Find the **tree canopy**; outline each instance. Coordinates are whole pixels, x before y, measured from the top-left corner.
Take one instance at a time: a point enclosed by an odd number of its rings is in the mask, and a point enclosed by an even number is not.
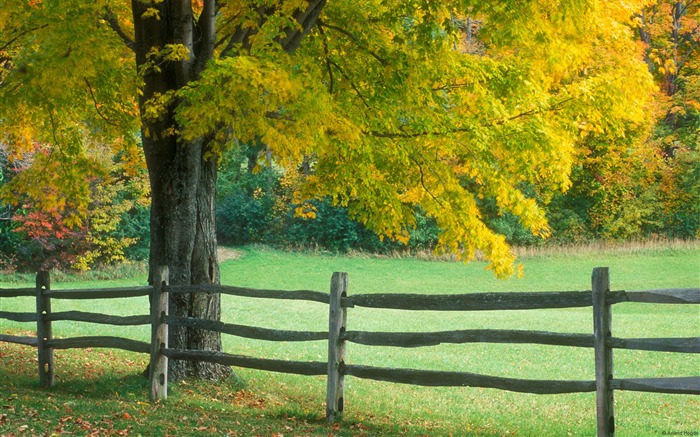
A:
[[[0,7],[0,139],[12,160],[38,148],[46,150],[26,177],[16,178],[4,191],[8,200],[21,191],[51,207],[75,210],[76,225],[90,204],[87,175],[101,172],[103,153],[117,154],[126,171],[138,172],[142,165],[139,134],[150,140],[169,138],[184,148],[204,139],[203,159],[212,161],[244,143],[259,141],[267,145],[275,162],[292,170],[303,164],[308,169],[295,187],[300,215],[313,215],[313,204],[302,204],[305,199],[328,197],[382,236],[405,241],[418,207],[441,228],[439,247],[469,259],[482,250],[498,277],[512,274],[514,259],[504,237],[485,225],[479,199],[493,199],[500,213],[513,213],[534,234],[545,237],[550,233],[542,205],[570,185],[569,174],[584,141],[618,141],[644,126],[649,117],[652,81],[635,33],[643,1],[544,0],[488,2],[466,1],[259,1],[35,0],[23,2],[3,1]],[[161,73],[160,80],[179,84],[143,92],[149,80]],[[178,31],[174,39],[154,37],[158,24]],[[61,187],[47,196],[46,186]],[[50,161],[55,172],[43,171]]]

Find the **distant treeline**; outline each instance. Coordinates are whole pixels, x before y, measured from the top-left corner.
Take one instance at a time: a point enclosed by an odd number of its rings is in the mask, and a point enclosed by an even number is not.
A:
[[[618,169],[602,175],[595,166],[583,164],[576,167],[572,175],[572,186],[567,192],[555,195],[546,206],[552,232],[551,237],[546,240],[536,237],[521,225],[518,218],[512,214],[499,212],[494,199],[479,199],[483,211],[487,213],[487,222],[491,228],[504,235],[510,244],[522,246],[581,243],[602,240],[626,241],[653,238],[671,238],[692,239],[700,236],[700,165],[697,152],[685,152],[672,158],[659,158],[653,169],[643,162],[632,172]],[[385,239],[381,240],[371,230],[349,217],[347,208],[333,205],[330,199],[309,201],[314,218],[294,214],[298,207],[292,200],[294,180],[273,167],[255,166],[256,155],[263,153],[260,147],[250,146],[240,153],[225,160],[220,174],[217,224],[220,242],[237,245],[260,243],[281,247],[314,248],[340,252],[355,250],[383,253],[407,250],[434,250],[440,231],[433,220],[418,210],[416,227],[410,230],[410,239],[407,245]],[[617,166],[636,166],[632,156]],[[677,198],[688,196],[692,200],[684,203]]]

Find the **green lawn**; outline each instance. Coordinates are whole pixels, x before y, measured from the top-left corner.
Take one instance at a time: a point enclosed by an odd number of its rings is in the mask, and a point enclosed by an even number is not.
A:
[[[0,343],[0,394],[9,406],[0,422],[0,435],[18,432],[28,411],[37,410],[34,432],[49,432],[58,428],[79,430],[78,415],[94,429],[101,422],[106,431],[153,434],[215,433],[237,435],[595,435],[595,393],[567,395],[533,395],[478,388],[428,388],[360,380],[349,376],[346,381],[346,411],[342,424],[329,427],[324,423],[325,379],[237,369],[237,379],[218,385],[193,382],[171,385],[171,395],[165,404],[148,405],[145,382],[135,375],[145,366],[145,357],[121,351],[56,351],[57,386],[46,394],[36,389],[35,356],[31,348]],[[551,255],[524,258],[525,278],[500,281],[484,269],[485,263],[465,264],[404,258],[353,257],[279,252],[260,248],[246,248],[239,257],[221,263],[222,283],[257,288],[328,290],[332,271],[348,271],[350,294],[382,292],[435,294],[504,291],[561,291],[590,289],[591,270],[597,266],[609,266],[612,290],[635,290],[676,287],[700,287],[700,248],[670,249]],[[473,344],[410,349],[377,348],[348,344],[348,361],[353,364],[462,371],[527,379],[594,379],[593,349],[523,345]],[[483,312],[407,312],[350,308],[348,330],[417,331],[488,328],[592,333],[592,308],[555,310]],[[700,404],[697,396],[618,392],[614,395],[618,436],[661,435],[672,432],[697,432],[700,428]],[[620,304],[613,306],[613,335],[619,337],[700,337],[700,310],[699,306]],[[292,330],[327,330],[327,305],[311,303],[223,297],[223,319],[228,322]],[[615,350],[615,377],[700,376],[700,358],[696,355]],[[227,352],[261,357],[325,361],[327,343],[272,343],[225,336],[224,347]],[[123,314],[146,313],[146,298],[96,302],[54,301],[54,311],[75,309]],[[55,336],[114,334],[114,328],[86,324],[55,322]],[[33,311],[33,299],[2,299],[0,311]],[[0,320],[0,333],[34,329],[31,325]],[[147,328],[132,328],[122,335],[147,340]],[[95,283],[54,283],[54,288],[93,287]],[[104,283],[96,286],[138,285],[139,279]]]

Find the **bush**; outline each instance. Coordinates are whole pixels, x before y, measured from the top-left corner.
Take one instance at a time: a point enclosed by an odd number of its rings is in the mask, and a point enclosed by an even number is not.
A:
[[[439,238],[440,231],[434,218],[426,216],[422,209],[417,208],[416,213],[416,228],[409,230],[410,240],[409,238],[408,247],[410,250],[417,251],[433,250],[436,246]]]
[[[282,233],[280,241],[286,245],[298,247],[309,247],[320,248],[334,252],[347,252],[351,250],[366,250],[375,251],[381,248],[381,242],[377,236],[360,224],[349,218],[347,208],[333,206],[330,201],[325,199],[308,202],[314,207],[316,218],[295,217],[295,209],[293,205],[286,211],[285,218],[286,225],[282,228]]]
[[[688,150],[682,150],[678,152],[669,165],[669,171],[662,182],[662,194],[665,206],[663,221],[667,237],[687,239],[700,238],[700,151]]]
[[[543,240],[533,235],[531,231],[525,228],[521,223],[518,217],[510,213],[504,213],[504,214],[490,221],[489,225],[494,231],[505,236],[506,240],[510,245],[525,246],[529,246],[537,244]]]
[[[250,195],[242,191],[234,191],[218,203],[216,214],[218,238],[224,243],[238,245],[262,242],[266,241],[272,227],[273,218],[271,214],[274,201],[271,195],[259,191],[257,195]]]
[[[17,253],[18,254],[19,249],[25,242],[20,234],[14,231],[18,225],[13,220],[0,220],[0,272],[7,273],[14,273],[18,268],[19,262]]]
[[[128,260],[135,261],[139,261],[148,260],[150,253],[150,206],[146,206],[136,205],[134,208],[122,214],[121,220],[116,231],[113,233],[115,238],[119,239],[124,238],[131,238],[135,239],[135,243],[123,249],[124,255]]]

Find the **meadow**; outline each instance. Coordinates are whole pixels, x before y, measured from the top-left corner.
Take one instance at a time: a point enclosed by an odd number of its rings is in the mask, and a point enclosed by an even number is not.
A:
[[[345,411],[342,423],[329,425],[324,421],[325,379],[234,368],[235,377],[218,384],[190,381],[171,385],[168,401],[149,405],[146,380],[140,376],[148,357],[127,352],[97,349],[89,351],[55,351],[57,386],[47,391],[37,388],[35,349],[0,342],[0,435],[49,434],[61,432],[148,435],[440,435],[596,435],[595,394],[535,395],[477,388],[439,388],[419,387],[346,378]],[[328,290],[332,271],[348,271],[350,294],[389,292],[435,294],[523,291],[588,291],[593,267],[609,266],[612,290],[700,287],[700,246],[678,247],[648,247],[531,253],[522,258],[526,276],[503,281],[495,279],[480,261],[469,264],[406,257],[340,256],[318,253],[290,253],[254,247],[228,252],[221,265],[222,283],[257,288]],[[594,379],[593,349],[583,348],[475,343],[410,349],[377,348],[348,344],[348,362],[376,366],[460,371],[525,379]],[[492,328],[592,333],[592,309],[469,312],[407,312],[350,308],[347,321],[349,330],[422,331]],[[699,397],[615,391],[616,435],[631,436],[699,432],[700,401]],[[227,322],[281,329],[327,331],[327,305],[310,302],[292,302],[224,296],[221,317]],[[617,337],[700,337],[700,308],[695,305],[649,305],[624,303],[613,306],[613,335]],[[699,376],[700,360],[698,355],[615,350],[615,377]],[[325,361],[326,342],[276,343],[224,336],[225,351],[257,357]],[[107,301],[54,301],[54,311],[73,309],[119,314],[144,314],[148,299],[124,299]],[[54,324],[54,336],[115,335],[113,327],[59,321]],[[66,282],[54,282],[53,288],[107,287],[143,284],[143,277],[93,282],[70,276]],[[33,311],[34,299],[0,299],[0,311]],[[34,326],[0,320],[0,333],[28,333]],[[148,327],[120,329],[120,335],[147,340]]]

